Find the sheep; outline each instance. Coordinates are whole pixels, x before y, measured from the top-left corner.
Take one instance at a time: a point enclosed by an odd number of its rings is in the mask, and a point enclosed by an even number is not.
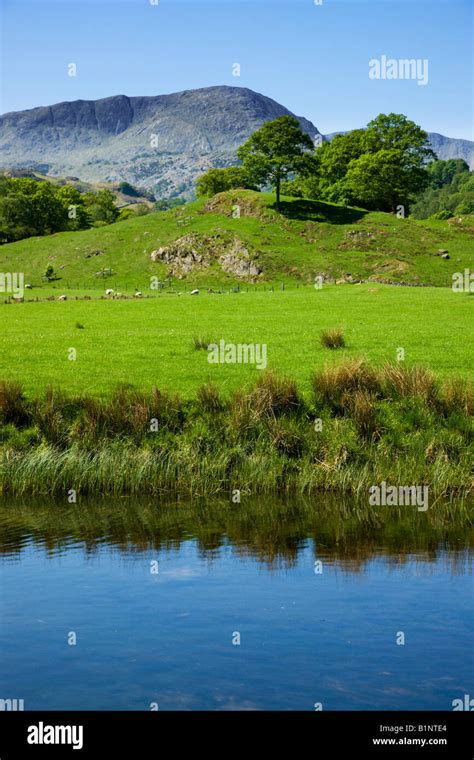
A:
[[[193,289],[195,290],[191,291],[190,295],[198,295],[199,293],[199,289]]]
[[[58,297],[59,302],[60,301],[66,301],[67,299],[67,295],[64,295],[64,294]]]
[[[135,291],[134,297],[137,298],[141,298],[143,295],[141,291],[137,291],[136,293]]]
[[[25,286],[26,289],[32,289],[33,286],[31,285],[33,284],[27,283]]]
[[[114,296],[114,290],[110,288],[108,289],[106,289],[105,294],[107,296]]]

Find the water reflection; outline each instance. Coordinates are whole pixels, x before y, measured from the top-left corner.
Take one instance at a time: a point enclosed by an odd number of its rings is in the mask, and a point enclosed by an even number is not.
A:
[[[129,557],[152,551],[160,552],[179,547],[182,542],[194,538],[200,555],[211,562],[217,558],[222,547],[230,545],[237,556],[254,558],[271,570],[296,566],[299,554],[310,545],[314,548],[314,556],[353,572],[361,572],[368,561],[375,556],[383,557],[389,566],[399,566],[416,557],[418,562],[435,564],[441,553],[454,574],[473,568],[466,562],[474,543],[474,521],[470,504],[454,502],[438,503],[427,513],[420,513],[412,508],[372,507],[339,497],[326,495],[318,499],[261,497],[245,499],[239,505],[223,499],[203,500],[113,499],[86,501],[74,505],[48,500],[0,500],[0,555],[10,559],[19,558],[23,549],[31,542],[42,547],[48,556],[65,553],[75,546],[83,548],[86,557],[91,557],[105,544]]]

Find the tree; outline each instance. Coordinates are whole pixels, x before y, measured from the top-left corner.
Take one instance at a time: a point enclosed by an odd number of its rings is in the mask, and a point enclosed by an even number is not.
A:
[[[243,167],[229,167],[225,168],[212,168],[198,178],[196,187],[197,197],[209,197],[219,193],[238,188],[257,190],[258,188],[256,184],[252,182],[248,172]]]
[[[33,205],[29,196],[23,193],[9,194],[0,197],[0,242],[11,242],[35,235],[41,234],[36,222]]]
[[[118,218],[119,212],[115,205],[115,196],[108,188],[104,188],[97,193],[88,193],[84,194],[84,200],[88,214],[93,226],[97,224],[111,224]]]
[[[430,146],[427,133],[415,123],[402,114],[389,113],[391,114],[379,114],[376,118],[369,122],[364,133],[365,152],[373,153],[383,149],[396,149],[403,152],[405,164],[411,166],[423,166],[430,160],[436,159],[436,155]]]
[[[81,194],[76,188],[70,185],[59,186],[48,181],[38,180],[29,177],[13,178],[2,176],[0,180],[0,243],[9,242],[36,235],[50,234],[61,231],[85,229],[93,224],[109,224],[118,218],[118,211],[115,206],[115,197],[107,188],[98,193]]]
[[[448,160],[436,160],[429,164],[428,168],[428,172],[430,176],[431,183],[438,188],[451,184],[455,176],[469,171],[469,165],[462,159],[450,159]]]
[[[281,183],[290,175],[306,169],[305,157],[306,153],[315,149],[310,136],[303,132],[297,119],[289,115],[285,115],[266,123],[249,138],[237,151],[237,155],[251,179],[258,187],[268,183],[276,190],[276,209],[280,210]]]
[[[120,211],[117,221],[122,221],[130,218],[136,216],[135,212],[133,209],[129,208],[122,208]]]
[[[336,201],[340,199],[339,183],[345,176],[352,161],[362,156],[366,152],[365,141],[365,130],[357,129],[345,134],[336,135],[330,142],[325,142],[315,152],[315,171],[310,173],[306,184],[313,194],[311,197],[315,197],[314,193],[328,200]],[[313,181],[316,176],[317,182]]]
[[[125,181],[121,181],[118,186],[118,190],[124,194],[133,197],[140,197],[140,193],[134,186],[129,183]]]
[[[36,182],[36,190],[31,196],[31,200],[37,227],[40,231],[40,234],[51,234],[65,228],[67,222],[67,218],[62,205],[57,196],[55,187],[50,182]]]
[[[418,219],[422,219],[434,216],[438,218],[448,218],[454,214],[469,214],[474,212],[474,172],[469,171],[467,164],[462,159],[451,159],[447,161],[436,161],[428,166],[428,173],[430,177],[430,184],[424,192],[418,194],[414,203],[411,207],[411,214]]]
[[[410,183],[414,178],[413,173],[406,174],[403,167],[403,155],[401,151],[394,149],[384,149],[372,154],[365,154],[350,163],[349,168],[341,186],[345,202],[351,205],[355,205],[370,209],[375,209],[387,211],[395,211],[398,205],[407,206],[410,196],[415,189]]]
[[[72,230],[70,231],[85,229],[89,226],[87,211],[84,204],[84,196],[74,187],[70,185],[65,185],[57,189],[56,196],[61,205],[62,211],[62,219],[61,230]]]
[[[304,197],[317,198],[334,202],[351,203],[373,209],[392,210],[401,205],[407,210],[414,199],[431,181],[427,167],[429,161],[436,157],[429,144],[427,133],[402,114],[379,114],[365,129],[355,130],[346,134],[337,135],[332,141],[325,143],[315,152],[314,166],[315,170],[303,183]]]
[[[166,198],[164,199],[160,199],[155,202],[154,207],[154,211],[166,211],[181,205],[184,205],[186,202],[184,198]]]

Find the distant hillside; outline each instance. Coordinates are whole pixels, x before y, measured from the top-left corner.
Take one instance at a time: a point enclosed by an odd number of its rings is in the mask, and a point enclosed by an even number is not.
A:
[[[35,297],[48,287],[53,294],[69,289],[82,292],[112,287],[126,293],[135,288],[149,294],[151,278],[174,283],[176,288],[233,286],[239,283],[293,283],[313,284],[318,276],[331,281],[353,282],[365,280],[423,285],[452,286],[452,274],[473,267],[474,216],[442,221],[399,219],[394,215],[308,200],[283,197],[281,215],[274,210],[275,196],[268,194],[237,190],[219,194],[208,200],[202,199],[175,209],[132,218],[103,227],[27,239],[0,246],[0,272],[24,272],[25,282],[33,286],[27,297]],[[58,278],[45,287],[43,274],[51,263]],[[240,210],[240,219],[233,216],[236,205]]]
[[[430,141],[433,149],[441,160],[446,160],[456,158],[464,159],[469,166],[471,170],[474,170],[474,142],[469,140],[446,137],[437,133],[429,133]]]
[[[153,97],[129,97],[121,95],[95,101],[75,101],[6,114],[0,117],[0,168],[28,167],[52,175],[75,175],[88,182],[116,182],[122,180],[154,191],[157,196],[192,195],[196,176],[213,166],[224,166],[234,164],[236,149],[263,123],[291,112],[271,99],[245,88],[218,86]],[[305,118],[299,118],[301,127],[313,138],[319,133],[315,126]]]
[[[38,181],[48,181],[55,185],[60,186],[69,185],[76,188],[81,193],[91,192],[95,193],[104,188],[108,188],[116,197],[116,206],[121,209],[128,207],[132,207],[138,204],[146,204],[149,208],[153,206],[154,197],[150,192],[136,189],[133,193],[129,194],[121,190],[120,183],[90,182],[86,182],[77,177],[71,176],[64,177],[56,176],[50,176],[30,168],[20,169],[0,170],[2,176],[17,178],[25,177],[34,179]]]

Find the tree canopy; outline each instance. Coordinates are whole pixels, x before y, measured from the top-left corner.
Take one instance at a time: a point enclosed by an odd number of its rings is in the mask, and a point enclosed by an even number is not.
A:
[[[105,188],[96,193],[81,193],[71,185],[60,186],[47,181],[40,181],[27,177],[16,178],[0,177],[0,243],[9,242],[32,236],[51,234],[60,231],[72,231],[115,222],[120,213],[115,205],[115,197],[111,191]]]
[[[428,166],[428,172],[430,176],[430,183],[424,191],[418,195],[412,207],[411,212],[414,217],[420,219],[431,217],[446,219],[456,214],[461,215],[474,214],[474,172],[470,171],[466,162],[461,159],[450,159],[446,161],[436,161]]]
[[[316,151],[315,170],[307,180],[300,180],[303,195],[330,201],[362,206],[371,209],[393,211],[400,206],[407,208],[419,192],[429,184],[428,162],[436,157],[429,144],[427,133],[403,114],[381,114],[369,122],[366,129],[360,129],[338,135],[331,142],[326,142]]]
[[[251,179],[258,186],[269,184],[275,189],[277,208],[280,208],[281,183],[288,178],[290,174],[307,171],[308,165],[307,154],[315,148],[309,135],[303,132],[297,119],[289,115],[285,115],[266,123],[249,138],[237,151],[237,155]]]
[[[227,167],[225,168],[212,168],[198,178],[196,189],[198,197],[207,197],[232,189],[239,188],[257,190],[259,186],[253,182],[248,172],[242,167]]]

